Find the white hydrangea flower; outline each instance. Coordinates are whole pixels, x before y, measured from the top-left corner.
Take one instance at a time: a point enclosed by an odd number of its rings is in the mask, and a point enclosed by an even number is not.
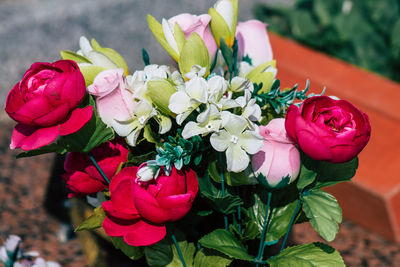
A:
[[[185,74],[185,78],[189,79],[189,80],[194,78],[195,77],[204,77],[204,76],[206,72],[206,67],[203,67],[199,65],[194,65],[191,67],[191,71]]]
[[[257,103],[256,105],[256,100],[255,98],[251,98],[251,92],[247,89],[244,96],[241,96],[236,99],[236,102],[239,104],[242,109],[242,116],[247,119],[251,122],[260,121],[261,119],[261,109]]]
[[[230,90],[233,92],[242,92],[247,90],[248,91],[252,92],[254,91],[254,87],[251,81],[245,78],[237,76],[235,76],[231,81],[230,86]]]
[[[182,132],[182,137],[186,139],[196,135],[201,135],[199,134],[205,135],[212,132],[218,132],[221,126],[222,122],[221,114],[220,113],[216,106],[211,104],[206,110],[197,116],[197,122],[191,121],[186,124]]]
[[[135,146],[138,137],[141,131],[145,126],[149,119],[158,114],[157,112],[147,100],[143,99],[137,103],[133,109],[134,116],[129,119],[124,121],[120,121],[114,120],[112,126],[116,133],[121,136],[126,137],[128,144],[132,146]]]
[[[203,78],[198,77],[194,77],[194,78],[185,83],[185,89],[175,93],[170,97],[169,104],[168,108],[177,115],[176,120],[179,125],[189,116],[191,112],[199,107],[203,102],[203,104],[207,103],[208,97],[208,86],[207,81]]]
[[[219,131],[218,133],[213,133],[210,138],[211,145],[216,150],[220,152],[226,151],[227,167],[227,171],[240,172],[246,169],[250,160],[248,154],[255,154],[263,147],[263,137],[258,132],[254,131],[246,130],[248,126],[248,123],[246,119],[240,116],[232,114],[226,111],[221,113],[223,121],[224,129]]]

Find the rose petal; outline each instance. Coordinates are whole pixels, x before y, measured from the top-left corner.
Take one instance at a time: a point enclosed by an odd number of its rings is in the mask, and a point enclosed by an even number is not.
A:
[[[93,113],[93,108],[92,106],[88,106],[84,108],[78,108],[72,111],[70,117],[67,121],[60,125],[60,135],[68,135],[76,132],[82,128],[92,117]]]
[[[164,238],[166,234],[166,227],[163,225],[156,225],[148,223],[143,220],[141,220],[132,226],[132,230],[124,235],[124,241],[128,244],[132,246],[148,246],[154,244],[158,242]]]
[[[168,215],[163,208],[161,208],[159,204],[153,196],[149,194],[150,193],[139,185],[135,184],[133,186],[133,197],[136,209],[137,209],[140,215],[151,222],[156,223],[163,223],[168,221]]]
[[[70,110],[69,103],[65,103],[61,105],[52,110],[48,113],[44,115],[33,120],[33,122],[37,125],[46,127],[51,126],[56,124],[62,120],[66,117]]]
[[[161,197],[157,198],[158,202],[168,215],[168,221],[175,221],[180,219],[186,215],[187,213],[191,208],[194,198],[193,194],[188,193],[187,194],[173,195],[172,195],[165,197]]]
[[[39,148],[49,144],[57,138],[58,132],[58,126],[56,126],[45,128],[39,128],[33,127],[23,124],[17,124],[14,129],[11,139],[10,149],[20,148],[24,150],[31,150]]]

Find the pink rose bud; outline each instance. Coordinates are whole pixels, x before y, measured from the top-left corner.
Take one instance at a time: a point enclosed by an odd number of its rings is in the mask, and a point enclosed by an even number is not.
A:
[[[278,119],[274,119],[266,126],[260,126],[260,133],[264,138],[264,144],[261,150],[252,157],[252,165],[253,169],[256,174],[260,173],[264,176],[271,187],[278,185],[284,177],[290,177],[289,183],[293,182],[298,176],[300,168],[300,154],[294,143],[287,136],[285,128],[285,120],[280,118]]]
[[[106,182],[88,157],[88,155],[83,153],[72,152],[67,155],[64,165],[65,172],[62,176],[68,187],[71,192],[69,195],[70,197],[74,196],[79,197],[103,191],[107,186]],[[112,141],[104,143],[92,150],[91,153],[108,179],[112,178],[122,163],[127,161],[128,154],[129,150],[125,147],[125,143],[123,139],[116,139]]]
[[[14,129],[11,140],[10,149],[21,148],[24,150],[31,150],[39,148],[48,144],[55,140],[58,135],[68,135],[78,131],[91,119],[93,111],[93,107],[77,108],[77,107],[84,97],[86,90],[84,78],[77,65],[74,61],[68,60],[62,60],[52,63],[34,63],[25,73],[21,81],[17,83],[7,96],[5,110],[11,118],[18,122]]]
[[[90,94],[96,97],[96,106],[100,117],[107,126],[112,126],[113,120],[125,120],[133,116],[134,99],[132,93],[126,85],[123,75],[123,69],[114,69],[112,70],[106,70],[98,74],[91,85],[87,89]]]
[[[212,34],[210,29],[208,26],[212,17],[207,14],[205,14],[198,16],[186,13],[172,17],[167,21],[173,25],[175,25],[175,21],[180,26],[187,40],[193,32],[197,33],[203,40],[208,49],[211,61],[211,63],[213,59],[217,50],[217,45]]]
[[[358,155],[368,142],[371,134],[371,127],[369,121],[368,116],[349,102],[345,100],[335,100],[327,96],[316,96],[307,99],[301,104],[300,108],[294,105],[290,106],[287,112],[285,126],[288,136],[298,144],[303,152],[315,160],[327,161],[333,163],[341,163],[349,161]]]
[[[250,20],[245,22],[239,22],[237,26],[236,35],[238,42],[239,52],[239,56],[243,57],[248,56],[251,58],[253,67],[272,60],[273,58],[272,50],[267,31],[267,24],[261,22],[257,20]]]

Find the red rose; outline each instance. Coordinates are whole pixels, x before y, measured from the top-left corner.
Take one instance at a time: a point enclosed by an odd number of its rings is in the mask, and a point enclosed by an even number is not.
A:
[[[198,183],[196,175],[193,170],[179,171],[173,168],[170,176],[161,175],[152,183],[144,183],[140,185],[135,182],[138,167],[126,167],[111,180],[110,187],[110,192],[111,200],[103,203],[102,206],[108,215],[103,222],[103,227],[106,233],[110,236],[123,236],[125,242],[130,245],[135,246],[147,246],[158,242],[165,236],[166,232],[165,222],[178,220],[184,216],[190,209],[198,190]]]
[[[85,95],[86,90],[84,78],[77,65],[74,61],[66,60],[61,60],[53,63],[34,63],[29,70],[26,71],[21,81],[17,83],[9,93],[7,97],[5,110],[11,118],[18,122],[13,132],[10,148],[21,148],[24,150],[31,150],[39,148],[48,144],[55,140],[58,135],[67,135],[76,132],[90,120],[93,110],[91,106],[81,109],[76,108]]]
[[[371,127],[367,115],[353,105],[349,102],[344,100],[334,100],[326,96],[316,96],[305,100],[299,108],[294,105],[290,106],[287,112],[285,126],[288,136],[292,138],[308,156],[316,160],[324,160],[333,163],[340,163],[348,161],[357,156],[365,146],[369,140],[371,131]]]
[[[87,154],[75,152],[72,152],[68,154],[64,163],[64,168],[66,173],[62,175],[63,178],[71,192],[69,196],[76,196],[78,197],[103,191],[107,186],[106,182],[90,160]],[[119,139],[111,142],[107,142],[92,150],[91,153],[102,170],[108,179],[110,179],[114,176],[121,163],[128,161],[127,160],[129,150],[123,145],[123,139]]]

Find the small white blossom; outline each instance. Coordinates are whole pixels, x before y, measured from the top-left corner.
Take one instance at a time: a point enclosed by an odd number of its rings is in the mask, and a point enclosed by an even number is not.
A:
[[[211,104],[206,110],[197,116],[197,122],[191,121],[186,124],[182,132],[182,137],[187,139],[193,136],[202,134],[203,135],[213,132],[218,132],[222,123],[222,119],[220,113],[215,105]]]

